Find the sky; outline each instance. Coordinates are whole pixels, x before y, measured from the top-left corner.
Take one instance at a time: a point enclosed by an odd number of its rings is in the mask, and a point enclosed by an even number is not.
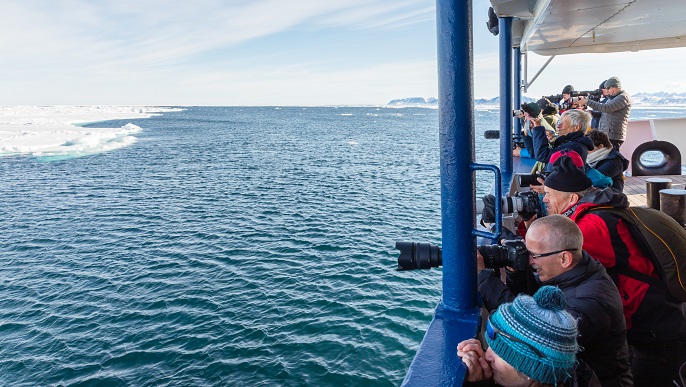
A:
[[[233,106],[278,105],[382,105],[398,97],[437,97],[435,0],[297,0],[197,0],[185,2],[171,2],[159,0],[58,0],[0,0],[0,38],[2,86],[0,105],[229,105]],[[595,89],[601,81],[611,76],[618,76],[629,93],[663,91],[686,92],[685,48],[624,54],[593,54],[556,57],[526,95],[534,97],[559,93],[565,84],[574,84],[577,90]],[[476,98],[491,98],[498,95],[498,39],[486,29],[488,0],[474,0],[474,94]],[[530,55],[529,74],[534,75],[546,58]]]

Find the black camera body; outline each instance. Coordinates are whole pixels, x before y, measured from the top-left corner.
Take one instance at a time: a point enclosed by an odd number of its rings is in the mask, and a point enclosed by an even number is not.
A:
[[[596,100],[596,101],[602,97],[602,92],[599,88],[595,90],[587,91],[573,91],[570,93],[571,101],[568,103],[564,103],[560,105],[561,109],[565,110],[569,108],[573,103],[578,102],[580,96],[586,96],[590,99]],[[560,104],[563,99],[563,94],[558,94],[556,95],[545,96],[542,98],[545,98],[556,104]]]
[[[536,172],[538,173],[533,173],[529,175],[523,174],[525,175],[517,175],[518,183],[520,187],[540,186],[542,184],[536,179],[541,178],[543,181],[551,172]]]
[[[603,97],[602,90],[600,89],[596,89],[589,93],[587,97],[589,100],[598,101]]]
[[[502,198],[502,212],[505,214],[511,214],[515,212],[520,214],[524,213],[537,214],[540,210],[540,202],[538,193],[529,191],[525,192],[516,192],[514,196],[507,196]]]
[[[529,265],[529,253],[523,241],[518,239],[514,240],[504,240],[501,245],[496,244],[488,245],[480,245],[476,247],[484,259],[484,263],[487,268],[496,269],[504,267],[510,267],[515,270],[521,271],[527,269]]]

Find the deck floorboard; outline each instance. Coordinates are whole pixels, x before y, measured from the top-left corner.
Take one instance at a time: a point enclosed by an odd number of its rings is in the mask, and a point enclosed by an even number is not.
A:
[[[668,178],[672,180],[672,188],[679,189],[686,189],[686,175],[669,175],[665,176],[637,176],[627,177],[625,181],[624,193],[627,195],[631,206],[647,206],[646,183],[646,179],[653,177]]]

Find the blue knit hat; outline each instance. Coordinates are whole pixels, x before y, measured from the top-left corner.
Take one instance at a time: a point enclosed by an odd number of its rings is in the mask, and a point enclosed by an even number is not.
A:
[[[552,286],[542,286],[533,297],[526,295],[520,295],[511,303],[502,304],[491,316],[489,320],[492,328],[486,332],[486,342],[495,353],[518,371],[531,378],[542,383],[555,385],[566,382],[572,376],[576,362],[575,355],[578,350],[576,338],[578,334],[576,321],[572,315],[565,311],[566,303],[563,293],[559,288]]]

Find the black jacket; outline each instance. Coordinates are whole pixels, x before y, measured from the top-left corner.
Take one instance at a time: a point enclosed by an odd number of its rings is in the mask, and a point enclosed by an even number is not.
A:
[[[620,191],[623,191],[624,184],[623,173],[629,166],[629,161],[620,153],[615,149],[613,149],[606,158],[597,162],[595,169],[597,170],[606,176],[612,178],[613,182],[612,187]]]
[[[588,151],[594,148],[592,140],[584,135],[582,131],[573,132],[555,139],[551,148],[545,133],[545,128],[542,126],[532,128],[532,134],[535,159],[543,163],[549,163],[550,157],[554,152],[565,149],[573,150],[579,154],[584,162],[586,162]],[[547,167],[547,171],[552,171],[552,164]]]
[[[577,355],[592,368],[604,386],[633,386],[629,366],[629,354],[626,339],[626,324],[623,313],[623,307],[617,288],[603,266],[584,252],[582,260],[570,270],[543,283],[532,282],[529,293],[533,294],[537,288],[543,285],[558,286],[563,292],[567,302],[567,310],[577,319],[580,335],[577,342],[584,349]],[[525,288],[531,273],[512,273],[508,275],[508,285],[504,284],[493,270],[483,270],[479,275],[479,292],[484,302],[484,306],[490,311],[496,309],[500,304],[514,300],[515,296]]]

